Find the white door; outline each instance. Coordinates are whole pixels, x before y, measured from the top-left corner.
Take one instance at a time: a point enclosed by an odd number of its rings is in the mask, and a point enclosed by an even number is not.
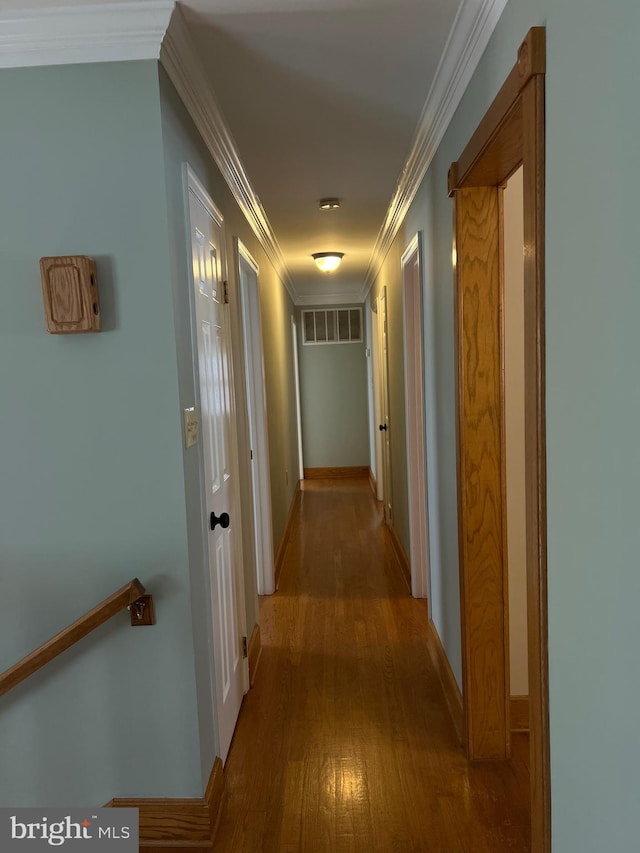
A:
[[[379,429],[379,425],[382,424],[381,403],[380,345],[379,341],[378,304],[380,300],[376,299],[372,307],[371,322],[371,341],[373,384],[373,420],[376,478],[376,498],[379,502],[384,500],[383,433]]]
[[[298,339],[296,319],[292,314],[291,318],[294,379],[296,410],[298,455],[299,477],[300,481],[304,480],[303,445],[302,442],[302,427],[299,368],[298,353]]]
[[[224,244],[221,216],[189,173],[189,209],[200,400],[202,448],[203,453],[212,627],[212,644],[214,661],[220,757],[225,762],[239,712],[245,685],[239,613],[240,579],[236,564],[236,539],[233,526],[241,523],[235,512],[236,473],[231,464],[231,431],[234,427],[230,383],[230,353],[228,308],[225,304],[222,248]]]
[[[402,258],[404,334],[405,399],[407,462],[407,476],[409,500],[410,555],[412,595],[417,598],[428,598],[428,528],[424,397],[421,272],[420,265],[420,242],[417,234],[407,248]]]
[[[258,285],[258,266],[244,245],[237,239],[238,267],[241,299],[244,345],[247,407],[249,431],[255,552],[257,583],[258,595],[269,595],[275,591],[275,575],[273,542],[268,429],[259,292]]]
[[[383,434],[382,448],[384,503],[384,514],[385,520],[388,524],[392,523],[391,463],[388,376],[388,337],[387,314],[387,298],[386,287],[383,287],[378,302],[378,333],[380,364],[380,394],[381,416],[379,429]]]

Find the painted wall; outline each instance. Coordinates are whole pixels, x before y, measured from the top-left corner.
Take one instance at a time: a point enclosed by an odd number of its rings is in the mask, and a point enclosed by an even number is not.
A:
[[[417,229],[423,230],[425,253],[425,291],[426,381],[433,618],[456,675],[460,679],[460,633],[456,507],[452,244],[452,212],[446,189],[447,168],[460,154],[516,60],[517,49],[531,25],[547,26],[546,373],[547,407],[549,650],[553,853],[599,853],[604,849],[624,852],[637,846],[636,795],[640,748],[637,732],[637,708],[640,702],[637,655],[640,639],[637,602],[640,598],[638,501],[640,394],[638,383],[640,292],[636,282],[640,259],[635,200],[640,192],[640,173],[635,167],[640,114],[634,107],[640,67],[636,45],[640,24],[640,6],[633,0],[619,0],[614,10],[592,0],[510,0],[424,180],[375,288],[384,281],[395,293],[400,277],[395,257]]]
[[[2,805],[97,805],[115,796],[199,796],[202,792],[199,768],[180,422],[171,286],[166,245],[167,224],[156,63],[142,62],[0,71],[0,184],[0,569],[0,670],[4,670],[137,575],[155,597],[157,626],[131,631],[126,610],[3,698],[0,732],[0,801]],[[103,317],[102,334],[52,337],[45,330],[39,270],[40,256],[84,253],[96,259]]]
[[[244,355],[241,340],[240,299],[237,260],[234,253],[233,238],[239,237],[258,263],[262,319],[270,445],[270,461],[275,547],[279,543],[295,488],[297,447],[290,317],[293,310],[290,298],[249,226],[164,70],[159,67],[166,183],[169,215],[168,240],[171,262],[181,408],[192,406],[197,399],[191,354],[190,298],[188,276],[190,252],[185,231],[183,165],[187,161],[224,216],[227,268],[230,291],[231,329],[236,387],[236,413],[239,425],[246,430],[247,412],[244,391]],[[203,780],[210,772],[217,747],[215,716],[212,700],[211,665],[208,652],[210,624],[206,606],[205,551],[201,522],[205,512],[201,502],[199,446],[184,451],[185,485],[188,512],[191,577]],[[247,448],[239,447],[241,511],[244,522],[241,527],[248,637],[259,619],[252,526],[250,457]],[[291,472],[287,486],[285,471]]]
[[[299,344],[299,355],[304,464],[305,468],[370,466],[368,408],[367,341],[357,343],[309,345]],[[363,313],[363,338],[366,326]],[[298,328],[304,328],[301,321]]]
[[[522,168],[509,179],[503,194],[504,226],[504,351],[506,504],[509,632],[510,690],[512,696],[528,696],[527,590],[526,557],[525,447],[524,386],[524,252],[523,191]]]

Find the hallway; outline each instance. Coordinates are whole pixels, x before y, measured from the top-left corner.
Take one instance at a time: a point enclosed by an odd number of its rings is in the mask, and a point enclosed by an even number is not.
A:
[[[515,736],[511,762],[468,764],[458,741],[429,653],[426,602],[410,598],[367,481],[326,481],[305,481],[277,593],[261,600],[262,656],[254,688],[245,698],[225,770],[226,794],[215,849],[221,853],[336,853],[428,851],[432,853],[497,853],[529,850],[527,736]]]

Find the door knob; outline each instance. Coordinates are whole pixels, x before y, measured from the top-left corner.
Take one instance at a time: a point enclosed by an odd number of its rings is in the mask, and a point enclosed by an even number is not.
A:
[[[379,430],[382,431],[387,431],[388,429],[388,425],[386,424],[380,424],[379,426]]]
[[[211,512],[210,517],[210,529],[213,531],[218,524],[224,529],[228,528],[230,524],[230,518],[228,513],[224,512],[218,517],[216,516],[215,512]]]

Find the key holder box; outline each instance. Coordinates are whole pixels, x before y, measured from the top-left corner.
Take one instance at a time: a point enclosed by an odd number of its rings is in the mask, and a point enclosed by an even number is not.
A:
[[[95,332],[101,331],[100,305],[95,261],[87,256],[60,256],[40,258],[40,265],[47,332],[54,334],[69,334]]]

